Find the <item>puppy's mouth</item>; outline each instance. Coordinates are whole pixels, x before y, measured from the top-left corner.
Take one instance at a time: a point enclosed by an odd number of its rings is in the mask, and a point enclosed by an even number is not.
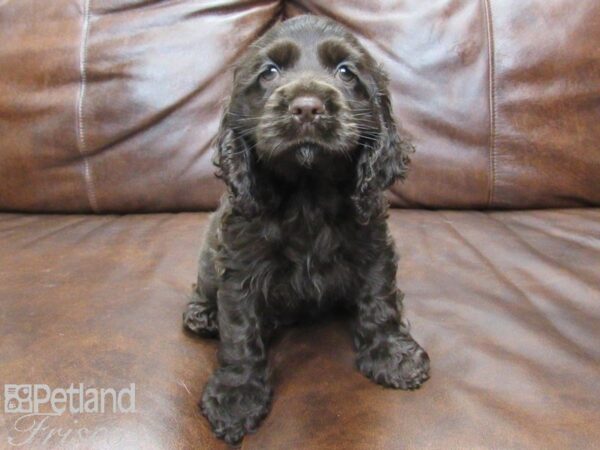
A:
[[[269,159],[278,159],[279,157],[288,159],[291,155],[303,166],[310,166],[322,156],[329,154],[331,156],[349,152],[355,143],[356,134],[351,123],[344,123],[334,117],[324,117],[313,123],[299,123],[292,118],[280,117],[275,119],[275,115],[271,115],[258,125],[257,149]]]

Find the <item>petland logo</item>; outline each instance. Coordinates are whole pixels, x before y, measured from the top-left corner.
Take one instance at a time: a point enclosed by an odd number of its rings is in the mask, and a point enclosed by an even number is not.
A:
[[[48,385],[42,384],[27,385],[6,384],[4,391],[4,413],[29,414],[58,415],[67,412],[71,414],[94,413],[104,413],[108,411],[123,413],[135,413],[135,384],[131,383],[129,387],[118,391],[112,388],[85,388],[82,383],[76,387],[72,384],[67,388],[57,388],[51,389]]]
[[[64,427],[65,421],[55,422],[64,414],[75,416],[83,414],[136,413],[135,398],[136,388],[134,383],[123,389],[105,388],[88,388],[81,383],[77,385],[71,384],[67,387],[53,388],[45,384],[5,384],[4,389],[4,413],[17,415],[8,434],[8,443],[12,446],[18,447],[40,442],[53,448],[57,445],[78,447],[80,443],[105,441],[111,448],[120,443],[120,438],[110,433],[109,428],[102,426],[82,427],[75,417]]]

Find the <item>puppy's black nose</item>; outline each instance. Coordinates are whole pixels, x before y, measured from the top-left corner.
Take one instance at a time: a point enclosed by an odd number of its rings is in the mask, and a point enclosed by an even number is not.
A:
[[[317,96],[306,95],[308,96],[300,96],[295,98],[290,104],[289,109],[293,116],[302,123],[308,123],[313,121],[325,112],[325,107],[322,101]]]

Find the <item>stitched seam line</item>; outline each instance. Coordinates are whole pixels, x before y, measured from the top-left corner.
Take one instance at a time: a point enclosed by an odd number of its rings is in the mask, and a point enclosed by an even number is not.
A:
[[[90,12],[90,4],[91,0],[84,0],[84,18],[80,51],[80,85],[77,106],[77,135],[78,149],[83,161],[83,169],[87,195],[90,206],[93,212],[99,211],[94,183],[93,180],[90,163],[87,157],[87,151],[86,132],[84,120],[84,100],[86,91],[87,75],[87,44],[89,32]]]
[[[495,55],[494,50],[495,46],[492,19],[492,14],[490,0],[483,0],[488,42],[488,57],[489,65],[488,69],[489,75],[489,126],[490,130],[489,145],[489,176],[488,199],[488,207],[492,206],[494,202],[495,189],[496,185],[496,94],[495,71]]]

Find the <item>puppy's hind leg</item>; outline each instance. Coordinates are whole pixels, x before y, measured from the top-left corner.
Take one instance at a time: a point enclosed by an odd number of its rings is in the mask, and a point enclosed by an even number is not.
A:
[[[216,298],[211,299],[203,294],[196,284],[193,286],[192,299],[188,304],[186,310],[183,315],[183,322],[185,327],[192,332],[203,337],[218,337],[218,324]]]
[[[203,337],[218,337],[217,295],[216,276],[214,272],[212,253],[209,248],[205,248],[201,253],[199,274],[197,283],[193,285],[191,298],[183,315],[183,322],[185,327],[192,332]]]

